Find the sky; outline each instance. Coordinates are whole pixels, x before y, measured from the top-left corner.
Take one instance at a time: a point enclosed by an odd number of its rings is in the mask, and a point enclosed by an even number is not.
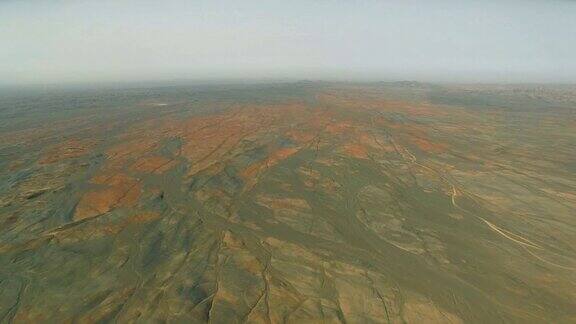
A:
[[[281,0],[238,0],[92,1],[36,0],[32,1],[0,0],[0,84],[30,84],[161,80],[305,79],[310,80],[404,80],[454,82],[576,82],[576,1],[562,0],[405,0],[401,1],[369,0]]]

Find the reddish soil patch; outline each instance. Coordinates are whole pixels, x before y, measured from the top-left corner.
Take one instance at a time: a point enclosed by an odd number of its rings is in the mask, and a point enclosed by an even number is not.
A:
[[[77,228],[66,229],[57,233],[59,242],[64,243],[70,243],[89,239],[93,239],[105,236],[114,235],[118,233],[131,224],[144,224],[159,219],[161,215],[159,213],[150,211],[143,211],[118,221],[101,224],[97,223],[93,223],[88,226]]]
[[[272,210],[285,209],[292,210],[296,209],[297,210],[309,210],[310,207],[307,201],[303,199],[293,198],[278,198],[266,196],[259,196],[257,199],[257,203],[262,206],[266,207]]]
[[[290,130],[285,133],[286,137],[299,144],[302,144],[307,143],[313,140],[315,136],[314,133],[306,131],[296,130]]]
[[[268,161],[268,166],[272,166],[276,164],[280,161],[285,159],[297,152],[300,150],[297,148],[292,147],[290,148],[283,148],[274,152],[269,158]]]
[[[41,164],[49,164],[61,161],[68,159],[81,157],[87,153],[96,143],[95,141],[80,141],[75,139],[71,139],[59,145],[48,150],[42,157],[39,162]]]
[[[349,143],[345,145],[344,146],[344,152],[348,155],[357,158],[362,159],[366,159],[368,156],[367,152],[364,146],[354,143]]]
[[[446,151],[446,145],[441,143],[433,143],[425,139],[421,138],[414,138],[410,140],[412,144],[416,145],[420,150],[425,152],[432,153],[441,153]]]
[[[140,196],[141,186],[138,181],[123,174],[116,174],[111,176],[104,175],[93,178],[91,182],[97,184],[104,185],[104,188],[97,190],[88,192],[82,196],[76,208],[74,216],[74,220],[79,220],[97,216],[108,212],[117,207],[129,207],[134,206]]]
[[[340,122],[336,123],[330,124],[326,126],[326,131],[331,134],[333,135],[337,135],[342,134],[350,130],[352,126],[347,122]]]
[[[138,138],[138,139],[129,140],[113,147],[107,151],[107,156],[108,160],[107,167],[112,169],[116,169],[120,168],[126,164],[127,162],[137,158],[157,148],[159,139]]]
[[[128,218],[125,223],[137,223],[135,224],[145,223],[156,220],[160,217],[160,214],[156,212],[146,211],[148,212],[142,212]]]
[[[271,167],[277,164],[281,161],[285,159],[299,151],[299,148],[282,148],[270,154],[268,158],[254,163],[250,165],[240,173],[241,177],[245,180],[246,184],[246,189],[250,189],[256,184],[257,180],[258,174],[266,169]]]
[[[148,156],[139,159],[133,164],[131,168],[135,171],[149,173],[153,173],[160,174],[168,170],[177,164],[177,162],[160,156]]]

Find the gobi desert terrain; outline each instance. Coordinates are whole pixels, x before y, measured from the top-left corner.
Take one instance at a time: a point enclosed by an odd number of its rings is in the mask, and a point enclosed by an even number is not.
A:
[[[576,87],[562,86],[437,85],[416,83],[341,83],[301,82],[281,84],[183,86],[100,89],[4,91],[0,96],[0,322],[29,323],[162,322],[217,323],[576,323]]]

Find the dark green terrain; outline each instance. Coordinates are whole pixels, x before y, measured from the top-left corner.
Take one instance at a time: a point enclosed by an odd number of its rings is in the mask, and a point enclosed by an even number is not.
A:
[[[413,83],[336,83],[302,82],[290,84],[183,86],[0,92],[0,323],[148,323],[153,322],[198,323],[576,323],[576,86],[440,85]]]

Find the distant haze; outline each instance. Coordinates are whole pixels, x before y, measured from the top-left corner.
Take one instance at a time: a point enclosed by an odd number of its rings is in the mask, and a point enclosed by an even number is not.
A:
[[[0,84],[27,84],[187,79],[211,80],[224,79],[316,79],[357,80],[408,80],[454,82],[576,82],[576,2],[555,0],[492,1],[488,0],[392,1],[349,0],[287,1],[264,0],[246,1],[81,1],[36,0],[32,1],[0,1]]]

